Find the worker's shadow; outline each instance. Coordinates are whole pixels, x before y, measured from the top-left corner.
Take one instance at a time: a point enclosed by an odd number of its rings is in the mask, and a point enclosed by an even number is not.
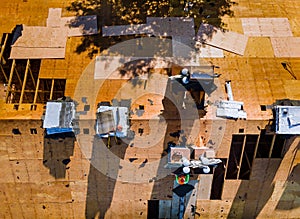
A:
[[[108,139],[102,139],[95,135],[93,141],[90,170],[88,177],[88,185],[86,199],[86,207],[85,214],[86,218],[104,218],[106,215],[109,208],[110,208],[113,197],[115,186],[119,172],[122,167],[117,159],[124,159],[125,154],[128,146],[122,139],[115,139],[113,136],[110,140],[109,147],[110,152],[112,152],[115,157],[106,157],[104,147],[108,147]],[[106,159],[115,159],[115,163],[107,168],[104,173],[103,167],[109,163]]]
[[[45,166],[50,170],[50,174],[57,179],[65,178],[66,174],[66,170],[69,168],[68,165],[71,162],[70,157],[73,155],[74,151],[74,147],[75,137],[74,133],[70,132],[71,133],[64,133],[49,135],[45,135],[44,140],[43,164]]]

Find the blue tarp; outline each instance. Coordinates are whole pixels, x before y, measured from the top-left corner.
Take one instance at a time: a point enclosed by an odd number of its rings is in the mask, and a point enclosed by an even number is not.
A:
[[[71,128],[48,128],[46,129],[47,135],[56,134],[60,133],[73,132],[73,129]]]

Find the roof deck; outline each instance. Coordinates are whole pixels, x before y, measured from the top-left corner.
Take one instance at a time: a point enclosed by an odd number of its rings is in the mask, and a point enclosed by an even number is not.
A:
[[[220,2],[205,1],[192,22],[190,18],[182,23],[166,18],[158,19],[166,14],[170,17],[186,17],[179,2],[160,2],[157,11],[148,16],[143,11],[148,4],[129,5],[136,14],[126,14],[124,10],[128,5],[111,4],[107,0],[101,5],[93,5],[96,11],[83,9],[78,11],[67,10],[73,1],[40,1],[1,0],[0,13],[0,32],[2,39],[0,79],[0,166],[3,172],[0,182],[0,217],[6,218],[147,218],[153,200],[160,200],[161,206],[170,206],[174,177],[164,166],[167,162],[167,143],[172,142],[205,146],[215,151],[216,157],[222,159],[225,169],[219,168],[214,171],[220,175],[206,174],[194,175],[191,180],[198,180],[196,210],[203,218],[236,217],[259,217],[294,218],[299,216],[299,206],[297,193],[299,189],[299,136],[287,138],[275,134],[271,129],[273,120],[272,107],[283,99],[300,100],[300,56],[298,47],[300,34],[299,0],[275,1],[238,0],[229,8],[235,15],[218,17]],[[130,102],[130,129],[135,132],[134,138],[111,140],[111,148],[107,148],[108,139],[101,139],[94,135],[98,103],[104,101],[117,102],[120,107]],[[80,132],[76,137],[58,135],[53,138],[46,137],[42,124],[45,102],[68,96],[77,103],[76,108],[80,118],[79,122]],[[174,93],[168,83],[168,77],[178,75],[183,66],[192,69],[205,68],[219,75],[213,82],[216,87],[212,92],[200,92]],[[229,79],[231,83],[234,100],[244,102],[243,109],[247,114],[247,120],[235,120],[216,117],[217,103],[228,99],[225,84]],[[83,35],[80,26],[64,26],[77,15],[90,16],[97,15],[97,35]],[[24,24],[23,44],[13,48],[13,57],[9,52],[13,29],[19,24]],[[198,110],[194,102],[203,101],[205,108]],[[200,28],[200,23],[203,19],[215,27],[208,26]],[[31,36],[27,30],[37,30],[40,37]],[[47,52],[53,44],[60,54]],[[95,20],[92,19],[91,30],[95,34]],[[50,37],[47,28],[57,28]],[[27,49],[36,45],[35,54]],[[204,31],[217,28],[209,34]],[[213,177],[222,179],[220,183]],[[158,214],[163,215],[163,207]],[[173,53],[180,58],[175,60]],[[26,51],[21,49],[26,45]]]

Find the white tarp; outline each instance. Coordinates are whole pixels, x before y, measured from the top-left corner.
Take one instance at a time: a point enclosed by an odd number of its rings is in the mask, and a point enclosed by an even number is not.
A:
[[[45,120],[44,118],[43,128],[52,128],[59,127],[60,115],[61,110],[62,106],[62,103],[56,102],[47,102],[46,107]]]
[[[276,133],[279,134],[300,134],[300,106],[277,106],[275,107],[276,115],[276,124],[275,122],[276,128]]]
[[[101,106],[97,109],[97,113],[107,112],[108,111],[112,111],[113,117],[114,126],[114,130],[110,130],[110,133],[108,133],[110,135],[115,135],[118,137],[126,137],[129,126],[128,121],[128,108],[126,107],[119,107],[105,106]],[[105,134],[107,134],[107,133],[100,133],[99,130],[99,124],[102,122],[97,120],[96,127],[96,133],[100,135]],[[119,131],[118,127],[122,128]]]

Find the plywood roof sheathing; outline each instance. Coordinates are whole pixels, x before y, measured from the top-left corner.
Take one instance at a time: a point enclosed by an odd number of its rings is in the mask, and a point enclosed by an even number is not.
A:
[[[207,24],[201,24],[197,34],[197,40],[203,43],[231,52],[241,55],[244,55],[248,39],[248,37],[244,35],[230,31],[223,31],[211,25]]]
[[[293,36],[288,19],[286,18],[241,18],[244,32],[245,35],[250,36],[275,37],[286,37]]]
[[[271,41],[273,48],[275,56],[276,57],[300,57],[300,48],[299,50],[300,44],[300,37],[271,37]]]

